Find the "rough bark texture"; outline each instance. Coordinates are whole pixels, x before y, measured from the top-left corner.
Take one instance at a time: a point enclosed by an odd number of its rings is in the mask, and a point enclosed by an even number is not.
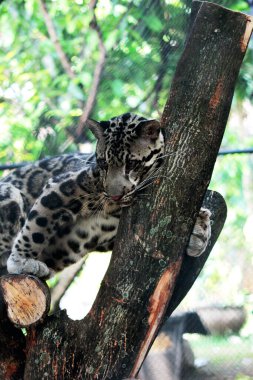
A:
[[[0,379],[9,380],[23,380],[23,375],[25,363],[25,338],[21,331],[14,327],[7,318],[6,312],[3,307],[4,303],[0,294],[0,303],[1,307],[0,314],[0,343]]]
[[[211,3],[198,3],[194,6],[196,17],[182,57],[179,63],[172,86],[168,103],[165,108],[162,119],[167,135],[166,150],[168,154],[162,175],[149,190],[150,197],[141,198],[132,207],[125,209],[120,223],[118,236],[110,265],[96,300],[89,314],[81,321],[70,321],[64,312],[60,312],[46,319],[43,324],[30,328],[28,332],[26,352],[25,380],[43,379],[76,379],[107,379],[120,380],[126,377],[135,377],[166,313],[170,313],[182,298],[195,279],[207,255],[197,261],[184,257],[184,252],[198,211],[200,207],[210,179],[227,120],[236,79],[247,45],[253,25],[247,16],[227,10]],[[188,283],[181,286],[180,282],[184,277],[184,273],[188,273]],[[179,293],[172,297],[174,288]],[[187,267],[193,264],[194,269]]]
[[[46,379],[110,379],[119,380],[125,377],[135,377],[164,316],[180,269],[183,256],[197,212],[201,205],[214,165],[228,116],[237,74],[246,49],[252,27],[249,17],[225,9],[211,3],[201,3],[184,52],[178,66],[172,86],[169,100],[163,115],[163,123],[166,128],[167,140],[166,150],[168,155],[163,174],[155,183],[149,193],[149,201],[140,199],[134,206],[124,211],[120,224],[118,237],[110,266],[103,281],[99,294],[88,316],[82,321],[71,322],[63,312],[49,318],[43,325],[30,330],[28,341],[25,379],[41,378]]]

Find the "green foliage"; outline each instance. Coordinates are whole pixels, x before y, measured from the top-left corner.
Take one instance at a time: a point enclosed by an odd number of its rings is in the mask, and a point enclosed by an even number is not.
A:
[[[236,380],[251,380],[252,378],[252,376],[248,376],[243,374],[238,374],[235,379]]]
[[[3,2],[1,6],[0,25],[1,40],[0,63],[0,78],[2,84],[0,94],[0,114],[4,136],[1,143],[2,161],[12,161],[28,160],[49,154],[56,154],[59,148],[68,137],[67,127],[75,127],[87,99],[94,77],[94,68],[100,57],[98,34],[90,25],[93,15],[86,1],[59,1],[47,2],[48,16],[53,22],[61,46],[75,75],[74,79],[69,78],[56,50],[55,43],[50,37],[38,0],[17,1]],[[91,117],[102,119],[108,118],[132,109],[136,109],[143,114],[157,116],[164,103],[168,86],[185,36],[187,8],[180,2],[148,1],[141,0],[117,2],[108,0],[98,2],[96,13],[97,22],[101,30],[102,37],[107,53],[106,62]],[[161,94],[159,104],[151,104],[156,95],[154,89],[157,81],[161,81]],[[162,67],[170,61],[170,68],[160,74]],[[18,141],[18,149],[13,148],[12,141]],[[75,146],[66,144],[66,148],[73,150]]]
[[[212,373],[212,378],[219,379],[224,379],[247,380],[252,379],[252,367],[253,357],[252,348],[253,338],[251,335],[249,338],[245,339],[235,335],[228,336],[224,337],[220,336],[203,336],[196,334],[187,334],[187,340],[189,341],[194,353],[196,359],[204,361],[206,363],[201,370],[201,379],[209,378],[209,374]],[[196,378],[200,378],[197,375]]]
[[[69,127],[75,128],[84,107],[94,79],[94,68],[100,57],[98,33],[91,26],[93,14],[89,7],[89,2],[80,0],[58,0],[47,2],[48,16],[52,21],[57,34],[58,41],[67,58],[76,78],[70,78],[63,66],[55,45],[55,41],[50,37],[48,27],[42,14],[39,1],[31,0],[15,0],[11,2],[4,1],[1,5],[0,24],[1,41],[0,46],[0,77],[1,81],[0,100],[0,115],[3,134],[0,144],[1,162],[28,160],[77,148],[69,140]],[[161,111],[166,100],[169,84],[182,48],[188,21],[190,1],[168,0],[117,0],[98,1],[95,13],[107,55],[103,72],[91,117],[105,119],[130,110],[136,110],[145,115],[157,117]],[[249,79],[252,73],[251,55],[247,60],[239,81],[237,95],[240,100],[253,93],[253,81]],[[221,0],[216,2],[240,10],[247,10],[247,3],[243,1]]]

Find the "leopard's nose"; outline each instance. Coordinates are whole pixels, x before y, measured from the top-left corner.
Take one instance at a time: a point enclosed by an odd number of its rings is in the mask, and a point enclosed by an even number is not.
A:
[[[123,193],[122,195],[112,195],[111,198],[112,200],[117,202],[118,201],[123,197]]]

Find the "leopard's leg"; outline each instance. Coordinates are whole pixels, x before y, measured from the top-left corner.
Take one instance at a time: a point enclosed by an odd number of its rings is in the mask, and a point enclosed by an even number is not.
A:
[[[201,209],[198,216],[192,233],[190,239],[189,244],[187,250],[187,254],[190,256],[197,257],[199,256],[205,251],[211,236],[211,223],[210,219],[211,213],[208,209],[202,208]]]
[[[39,277],[47,277],[51,274],[48,267],[44,262],[40,261],[43,252],[50,244],[51,240],[56,234],[63,222],[69,226],[73,225],[77,213],[82,206],[81,201],[77,200],[75,189],[71,192],[63,194],[60,189],[62,183],[51,183],[45,187],[41,195],[37,200],[30,211],[23,227],[17,236],[14,242],[11,254],[7,263],[7,268],[9,273],[27,273],[35,275]]]
[[[14,240],[21,228],[24,223],[25,219],[24,201],[20,191],[10,183],[0,183],[0,268],[6,267],[7,260],[10,254],[13,243]]]

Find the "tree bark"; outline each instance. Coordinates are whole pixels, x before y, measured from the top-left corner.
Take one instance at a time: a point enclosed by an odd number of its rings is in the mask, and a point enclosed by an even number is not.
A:
[[[89,314],[82,321],[70,321],[63,311],[46,319],[43,324],[30,328],[28,332],[26,365],[24,380],[43,379],[86,379],[105,379],[120,380],[126,377],[136,377],[143,360],[158,331],[166,312],[170,313],[185,294],[172,298],[174,288],[181,292],[180,282],[175,286],[191,232],[209,182],[224,131],[232,99],[236,79],[252,30],[252,19],[245,15],[231,11],[210,3],[198,2],[195,20],[183,54],[179,62],[172,85],[168,102],[165,107],[162,120],[166,133],[166,162],[161,175],[148,190],[149,197],[140,197],[131,208],[124,209],[111,262],[95,302]],[[191,271],[187,263],[188,258],[184,258],[185,264],[181,270]],[[199,261],[195,269],[195,278],[201,265]],[[185,290],[193,283],[192,279]]]
[[[13,326],[10,322],[7,317],[6,312],[3,307],[4,303],[0,294],[0,343],[1,341],[0,350],[0,379],[9,380],[22,380],[24,371],[25,363],[25,337],[22,332]]]

